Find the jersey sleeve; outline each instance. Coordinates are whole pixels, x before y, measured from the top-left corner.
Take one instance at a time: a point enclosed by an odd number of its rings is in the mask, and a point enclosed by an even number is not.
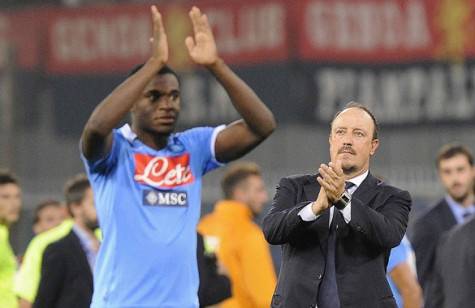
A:
[[[112,146],[110,151],[107,155],[102,158],[93,161],[86,158],[82,152],[82,139],[80,143],[81,158],[85,166],[88,173],[91,174],[105,174],[110,173],[117,163],[120,151],[121,146],[124,141],[118,130],[113,130]]]
[[[218,134],[225,128],[225,124],[217,127],[200,127],[191,129],[185,132],[184,134],[188,141],[191,146],[191,151],[193,155],[197,155],[199,158],[200,166],[203,174],[204,174],[224,165],[223,163],[217,161],[215,153],[215,145]]]
[[[406,246],[402,241],[400,244],[392,249],[391,250],[389,259],[387,267],[387,272],[389,273],[397,266],[402,263],[407,261],[408,257],[408,252]]]

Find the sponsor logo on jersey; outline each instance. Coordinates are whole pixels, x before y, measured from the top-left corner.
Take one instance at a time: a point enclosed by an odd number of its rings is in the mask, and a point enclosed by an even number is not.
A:
[[[143,204],[147,206],[161,206],[180,207],[184,207],[188,206],[188,196],[186,191],[175,191],[157,190],[153,190],[143,190]]]
[[[135,174],[134,179],[140,183],[159,188],[172,188],[195,182],[194,181],[194,177],[191,170],[189,152],[179,156],[169,157],[155,156],[137,153],[134,154],[135,166]]]

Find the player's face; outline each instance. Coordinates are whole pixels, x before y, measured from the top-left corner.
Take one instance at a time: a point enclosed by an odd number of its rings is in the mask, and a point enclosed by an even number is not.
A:
[[[66,214],[63,206],[51,205],[53,206],[48,206],[42,209],[38,214],[38,221],[34,228],[35,233],[40,233],[51,229],[57,226],[66,218]]]
[[[466,155],[460,154],[447,159],[444,159],[439,162],[439,169],[438,167],[439,176],[444,187],[448,194],[456,201],[461,203],[469,196],[473,193],[474,180],[475,174],[475,168],[471,166]]]
[[[357,108],[350,108],[345,110],[336,117],[332,124],[329,140],[331,161],[335,162],[339,159],[342,163],[342,168],[345,174],[353,174],[368,169],[370,157],[375,153],[379,143],[378,139],[373,139],[374,124],[371,117],[364,110]]]
[[[132,110],[133,118],[137,125],[137,127],[143,131],[154,134],[169,134],[174,131],[180,110],[180,93],[178,79],[172,74],[165,74],[157,76],[147,85],[141,98],[134,106]]]
[[[259,215],[263,210],[265,205],[269,200],[267,191],[263,180],[261,176],[253,175],[248,177],[243,185],[244,194],[245,202],[250,208],[254,215]]]
[[[11,224],[17,221],[19,218],[22,203],[21,196],[21,189],[17,184],[9,183],[10,184],[0,185],[0,223]]]

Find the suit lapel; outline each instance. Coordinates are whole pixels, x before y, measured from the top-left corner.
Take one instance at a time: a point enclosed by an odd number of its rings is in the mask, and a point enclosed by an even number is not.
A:
[[[372,176],[370,172],[366,178],[356,190],[351,197],[360,200],[363,204],[367,204],[368,206],[372,207],[373,205],[369,203],[376,194],[378,192],[375,188],[381,184],[382,182],[373,176]]]
[[[309,177],[303,188],[304,190],[306,200],[311,201],[315,201],[318,195],[320,188],[320,186],[316,180],[317,175],[311,175],[313,176],[309,176]]]
[[[92,272],[85,252],[83,247],[82,246],[78,236],[76,235],[74,231],[71,231],[71,245],[73,246],[74,252],[73,254],[79,265],[81,270],[87,271],[88,275],[88,282],[89,280],[91,286],[93,285],[93,281]]]
[[[444,197],[442,204],[440,214],[440,221],[443,225],[444,230],[447,230],[457,224],[457,222],[455,217],[447,202]]]

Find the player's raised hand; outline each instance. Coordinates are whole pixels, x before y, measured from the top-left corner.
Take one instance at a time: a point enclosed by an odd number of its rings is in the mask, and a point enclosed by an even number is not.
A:
[[[213,34],[206,15],[201,12],[197,7],[193,7],[189,13],[193,27],[194,36],[188,36],[185,41],[190,57],[196,64],[205,65],[212,65],[216,63],[218,59],[217,49]]]
[[[164,65],[168,60],[168,47],[167,36],[163,24],[162,17],[160,13],[155,5],[151,6],[151,10],[153,25],[153,36],[150,40],[152,45],[152,58],[162,65]]]

